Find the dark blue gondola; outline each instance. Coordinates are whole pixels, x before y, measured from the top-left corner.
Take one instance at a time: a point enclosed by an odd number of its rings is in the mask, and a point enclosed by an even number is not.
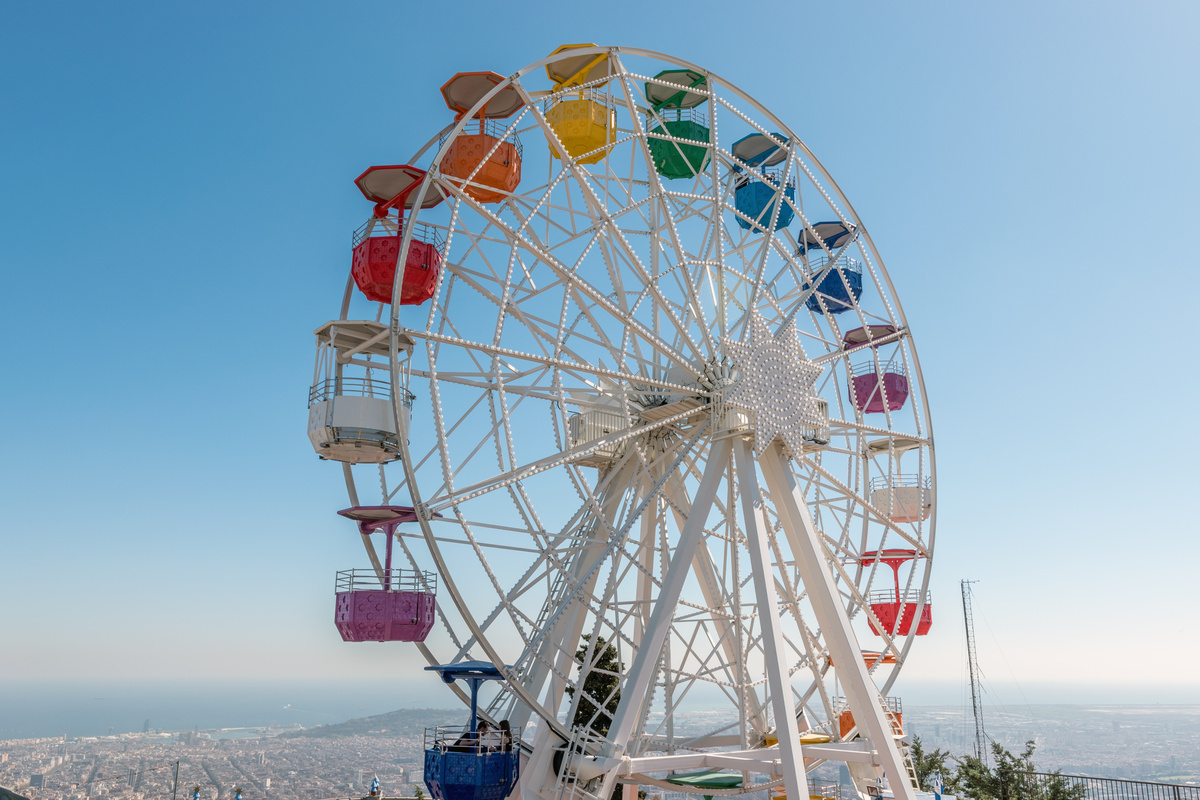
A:
[[[810,272],[818,288],[807,298],[806,307],[813,312],[839,314],[851,309],[862,295],[862,265],[844,254],[838,256],[836,267],[826,270],[829,260],[825,253],[834,253],[853,235],[855,228],[839,221],[829,222],[817,222],[805,228],[798,239],[797,255],[806,255],[813,251],[820,254],[810,259]],[[806,280],[801,287],[806,292],[812,284]]]
[[[815,313],[824,313],[839,314],[852,309],[862,294],[862,268],[860,263],[843,255],[834,267],[826,270],[827,263],[823,260],[815,262],[811,267],[817,288],[806,300],[806,307]],[[805,280],[801,287],[802,291],[807,291],[812,284]]]
[[[471,688],[471,717],[468,727],[439,727],[426,730],[425,745],[424,780],[433,800],[503,800],[512,792],[519,776],[520,738],[511,734],[481,735],[477,711],[479,686],[486,680],[504,680],[503,675],[494,664],[480,661],[467,661],[449,665],[430,666],[425,669],[438,672],[445,683],[451,684],[460,679],[468,682]]]
[[[735,172],[740,173],[744,170],[739,161],[754,169],[763,176],[761,180],[750,174],[740,175],[735,188],[735,207],[739,214],[736,218],[739,226],[745,230],[763,232],[787,227],[795,217],[792,205],[786,202],[780,205],[773,225],[772,218],[775,214],[776,197],[780,194],[782,170],[770,169],[785,160],[788,152],[783,147],[789,140],[782,134],[776,133],[769,135],[756,133],[745,137],[734,143],[731,150],[736,160],[733,167]],[[795,199],[795,181],[789,179],[782,192],[783,197],[794,203]]]

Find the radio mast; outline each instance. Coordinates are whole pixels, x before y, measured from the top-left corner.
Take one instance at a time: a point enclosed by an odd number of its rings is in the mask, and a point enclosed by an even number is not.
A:
[[[963,579],[961,583],[961,587],[967,645],[967,652],[972,704],[975,728],[975,736],[974,755],[984,763],[988,764],[988,752],[984,727],[982,708],[981,688],[979,684],[980,676],[977,658],[972,609],[970,584],[974,582]]]

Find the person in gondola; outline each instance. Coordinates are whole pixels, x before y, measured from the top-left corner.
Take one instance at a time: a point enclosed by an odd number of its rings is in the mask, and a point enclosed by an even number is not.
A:
[[[480,752],[494,752],[501,749],[503,742],[503,738],[500,730],[492,727],[485,721],[480,721],[479,726],[479,736],[478,743]]]
[[[450,749],[453,752],[474,752],[478,750],[489,730],[489,724],[484,720],[480,720],[474,733],[469,730],[464,731],[462,735],[454,742]]]
[[[498,722],[501,741],[501,749],[506,752],[512,751],[513,741],[509,720],[505,719]]]

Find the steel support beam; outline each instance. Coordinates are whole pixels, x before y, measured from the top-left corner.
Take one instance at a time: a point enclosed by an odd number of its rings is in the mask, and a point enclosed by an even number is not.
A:
[[[671,625],[677,604],[696,552],[719,485],[728,465],[730,448],[727,440],[714,443],[688,517],[682,529],[660,591],[644,633],[642,643],[629,670],[602,755],[611,757],[622,753],[637,723]],[[610,794],[615,773],[610,773],[599,796],[606,797]]]
[[[759,460],[770,493],[831,657],[837,666],[837,672],[857,727],[870,741],[897,800],[915,800],[915,794],[876,687],[870,678],[848,616],[842,603],[827,562],[824,549],[805,500],[785,457],[780,442],[776,441],[765,449]]]
[[[738,436],[733,444],[737,472],[738,490],[756,596],[768,684],[770,690],[783,779],[788,798],[801,798],[807,795],[807,785],[788,667],[784,658],[783,639],[762,496],[759,490],[756,468],[748,437]]]

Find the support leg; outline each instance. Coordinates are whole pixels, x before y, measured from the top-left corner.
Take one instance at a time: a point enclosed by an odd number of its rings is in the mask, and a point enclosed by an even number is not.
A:
[[[766,482],[831,656],[857,726],[868,737],[897,800],[915,800],[915,795],[902,757],[881,703],[879,694],[867,671],[860,649],[826,561],[825,552],[806,503],[784,456],[780,443],[776,441],[758,458]]]
[[[615,756],[624,751],[638,719],[670,628],[681,591],[686,580],[721,479],[728,464],[730,448],[727,440],[720,440],[713,446],[687,520],[682,530],[639,649],[630,668],[602,755]],[[599,795],[606,798],[612,790],[615,773],[609,773]]]
[[[807,785],[788,669],[782,648],[783,640],[767,531],[754,461],[747,437],[738,437],[733,446],[737,469],[738,488],[758,608],[765,662],[773,709],[785,789],[789,798],[803,798],[807,796]]]

